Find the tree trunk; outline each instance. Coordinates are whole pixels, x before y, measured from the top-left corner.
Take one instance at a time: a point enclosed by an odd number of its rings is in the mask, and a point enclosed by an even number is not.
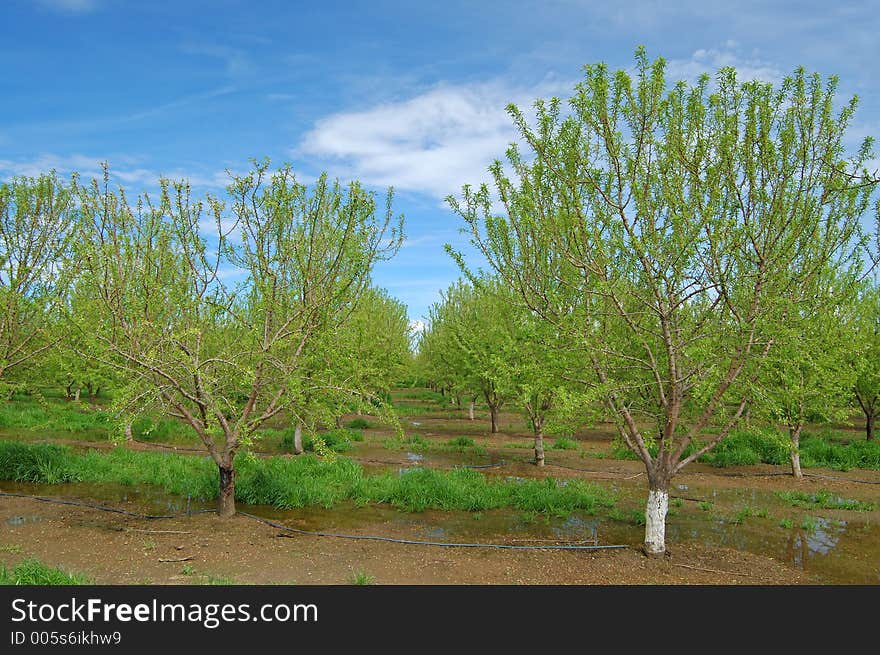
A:
[[[68,400],[72,399],[73,394],[72,389],[72,383],[71,383],[66,386],[65,398]]]
[[[301,455],[304,451],[302,437],[302,423],[297,422],[294,433],[294,453],[297,455]]]
[[[665,523],[668,510],[668,480],[651,480],[649,487],[649,494],[646,506],[645,552],[648,557],[661,557],[665,555]]]
[[[866,413],[866,441],[874,441],[875,431],[874,420],[875,418],[873,411],[869,413]]]
[[[221,519],[233,517],[236,511],[235,506],[234,492],[235,486],[235,472],[234,467],[231,463],[229,466],[219,466],[220,484],[220,492],[218,502],[218,514]]]
[[[344,427],[343,422],[343,417],[342,415],[335,417],[335,424],[337,428],[342,428]]]
[[[540,467],[545,466],[545,459],[543,435],[542,428],[539,427],[535,429],[535,440],[534,444],[535,456],[535,464]]]
[[[491,431],[492,435],[499,432],[498,425],[498,408],[495,406],[490,406]]]
[[[80,387],[77,387],[75,393],[74,400],[75,402],[79,402],[80,398],[80,394],[81,390]]]
[[[803,474],[801,470],[799,451],[799,439],[802,427],[803,426],[797,426],[797,427],[789,429],[790,433],[791,445],[790,457],[792,472],[793,476],[799,479],[803,478]]]
[[[127,443],[129,445],[134,443],[132,428],[132,423],[130,421],[126,423],[124,431],[126,445]]]
[[[473,421],[475,417],[474,414],[475,405],[475,401],[472,400],[469,404],[468,409],[468,416],[469,420]]]

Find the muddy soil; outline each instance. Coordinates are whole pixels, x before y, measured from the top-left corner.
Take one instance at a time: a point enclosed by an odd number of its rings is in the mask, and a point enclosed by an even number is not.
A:
[[[528,517],[512,511],[469,514],[462,512],[408,514],[386,507],[315,509],[281,512],[268,508],[240,508],[297,529],[425,541],[499,543],[539,546],[544,544],[621,545],[621,549],[585,551],[483,549],[416,545],[291,534],[241,515],[225,522],[208,513],[171,519],[145,520],[93,509],[47,503],[25,498],[0,497],[0,562],[10,565],[29,555],[66,570],[85,573],[98,583],[127,584],[259,583],[264,584],[349,584],[359,572],[381,584],[880,584],[880,512],[793,506],[778,494],[789,490],[812,494],[826,489],[839,498],[880,505],[880,471],[805,469],[806,478],[797,482],[781,467],[763,465],[722,469],[694,463],[674,479],[667,530],[668,557],[660,560],[647,559],[638,551],[644,532],[638,521],[647,491],[642,463],[608,458],[612,432],[604,425],[577,435],[578,450],[547,450],[547,467],[533,466],[530,439],[516,414],[502,415],[502,433],[490,436],[486,416],[470,422],[462,411],[447,410],[402,418],[408,436],[419,435],[424,443],[412,450],[399,443],[392,447],[394,432],[372,418],[364,440],[346,454],[372,470],[472,465],[488,475],[516,478],[577,478],[594,482],[617,495],[616,516]],[[166,513],[183,509],[181,499],[148,490],[133,493],[109,487],[27,486],[0,481],[0,490],[79,499],[142,513]],[[202,454],[195,444],[135,444],[130,447]],[[448,439],[471,436],[477,447],[457,450],[446,445]],[[110,444],[69,437],[63,440],[77,447],[109,448]],[[265,454],[281,453],[280,443],[260,443]]]
[[[0,541],[4,544],[0,560],[9,566],[26,556],[35,556],[50,565],[86,574],[99,584],[195,584],[213,582],[248,584],[351,584],[357,572],[368,574],[378,584],[797,584],[815,582],[812,576],[775,560],[726,548],[704,548],[694,544],[673,545],[667,558],[659,560],[648,559],[634,549],[599,551],[495,551],[408,545],[297,535],[292,537],[275,528],[241,515],[225,522],[208,513],[172,519],[142,520],[86,508],[61,506],[29,499],[0,497]],[[407,537],[382,524],[366,524],[353,533]]]

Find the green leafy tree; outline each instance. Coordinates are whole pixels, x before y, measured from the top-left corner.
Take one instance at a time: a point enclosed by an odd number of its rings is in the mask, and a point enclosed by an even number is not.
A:
[[[804,303],[786,312],[787,319],[774,329],[774,345],[762,363],[752,394],[755,412],[784,425],[788,432],[792,473],[797,479],[802,477],[799,448],[802,430],[807,422],[847,420],[850,409],[850,397],[854,382],[854,371],[848,356],[852,344],[848,338],[851,305],[841,293],[842,288],[853,288],[852,284],[838,279],[837,294],[832,294],[829,287],[816,289],[812,296],[804,298]],[[835,296],[841,302],[833,303]]]
[[[35,177],[17,177],[0,186],[0,387],[0,391],[29,386],[19,373],[50,348],[55,341],[50,332],[52,312],[65,295],[67,282],[72,272],[72,261],[67,257],[70,235],[75,213],[70,190],[54,173]]]
[[[494,271],[539,315],[562,334],[592,371],[582,382],[584,405],[601,401],[616,421],[620,438],[644,462],[648,483],[645,550],[651,557],[664,554],[669,483],[675,474],[723,440],[744,414],[761,361],[772,351],[776,332],[822,270],[861,271],[866,243],[859,220],[870,206],[877,181],[870,178],[864,165],[872,156],[870,139],[855,153],[846,153],[844,137],[856,107],[855,98],[837,112],[833,103],[837,82],[797,70],[777,87],[757,81],[739,83],[734,68],[721,69],[714,90],[707,75],[692,86],[682,81],[669,88],[663,59],[652,61],[639,49],[634,77],[622,70],[612,74],[604,64],[588,65],[565,113],[559,99],[536,103],[533,123],[515,106],[508,107],[529,155],[515,145],[507,151],[508,169],[496,161],[491,170],[503,213],[495,213],[489,187],[464,188],[462,201],[449,197],[452,208],[465,219],[474,244]],[[464,257],[452,252],[466,271]]]
[[[853,392],[857,405],[865,417],[866,440],[870,441],[874,440],[877,420],[880,419],[880,287],[875,283],[865,288],[859,298],[856,307],[856,317],[852,324],[853,330],[851,334],[853,341],[850,345],[852,356],[852,363],[856,377],[853,387]]]
[[[423,341],[424,352],[435,359],[434,370],[438,371],[450,389],[463,393],[479,393],[489,409],[491,434],[499,432],[499,411],[509,399],[512,391],[510,372],[504,355],[513,350],[512,341],[516,338],[511,323],[513,317],[503,299],[484,284],[473,285],[459,280],[443,294],[442,302],[434,304],[430,310],[430,324]]]
[[[376,199],[355,182],[344,188],[322,175],[311,188],[297,182],[288,165],[272,172],[264,160],[246,174],[234,177],[227,189],[228,206],[213,196],[193,202],[188,183],[162,180],[157,204],[145,195],[132,206],[123,191],[112,192],[107,180],[76,188],[82,216],[75,245],[84,273],[97,288],[101,307],[98,329],[70,313],[70,324],[85,336],[92,334],[94,356],[118,369],[130,381],[116,403],[121,410],[134,413],[157,404],[193,428],[219,469],[219,517],[234,515],[235,456],[254,439],[256,430],[274,416],[303,403],[302,392],[309,385],[308,365],[345,324],[368,285],[374,262],[394,254],[400,244],[402,220],[392,220],[390,191],[384,215],[377,215]]]

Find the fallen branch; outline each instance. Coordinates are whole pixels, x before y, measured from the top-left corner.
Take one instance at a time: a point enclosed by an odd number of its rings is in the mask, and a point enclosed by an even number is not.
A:
[[[186,557],[180,558],[164,559],[160,558],[158,561],[160,562],[167,563],[179,562],[188,561],[193,559],[193,556],[188,556]]]
[[[155,534],[191,534],[191,531],[169,530],[153,530],[147,529],[127,528],[126,532],[127,531],[144,533]]]

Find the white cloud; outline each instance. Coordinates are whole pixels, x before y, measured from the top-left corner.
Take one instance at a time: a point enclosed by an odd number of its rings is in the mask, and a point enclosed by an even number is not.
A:
[[[163,176],[171,180],[188,179],[192,187],[199,189],[217,190],[229,184],[228,174],[224,171],[220,171],[204,174],[175,169],[165,171],[143,167],[139,158],[127,156],[113,156],[101,157],[76,154],[63,156],[49,153],[26,159],[0,159],[0,180],[7,180],[15,176],[35,177],[54,170],[63,178],[77,172],[84,183],[94,178],[101,179],[103,175],[102,162],[106,161],[110,163],[110,183],[120,184],[137,193],[158,188],[158,180]]]
[[[743,82],[757,79],[766,82],[778,83],[785,76],[774,63],[763,60],[756,51],[746,54],[742,53],[738,43],[729,39],[720,48],[698,49],[687,59],[671,59],[667,61],[667,79],[674,83],[680,80],[695,82],[701,75],[706,74],[713,78],[720,68],[730,66],[736,68],[738,81]]]
[[[97,0],[39,0],[39,3],[51,9],[69,13],[87,13],[97,9],[98,5]]]
[[[546,82],[531,89],[516,89],[502,83],[489,83],[457,86],[444,84],[404,101],[384,104],[366,110],[337,113],[319,120],[303,138],[294,154],[316,157],[336,175],[353,177],[369,184],[425,193],[440,199],[459,192],[463,184],[489,181],[488,167],[495,158],[502,159],[507,148],[516,138],[516,131],[505,108],[510,101],[525,109],[537,98],[573,88],[570,83]]]

